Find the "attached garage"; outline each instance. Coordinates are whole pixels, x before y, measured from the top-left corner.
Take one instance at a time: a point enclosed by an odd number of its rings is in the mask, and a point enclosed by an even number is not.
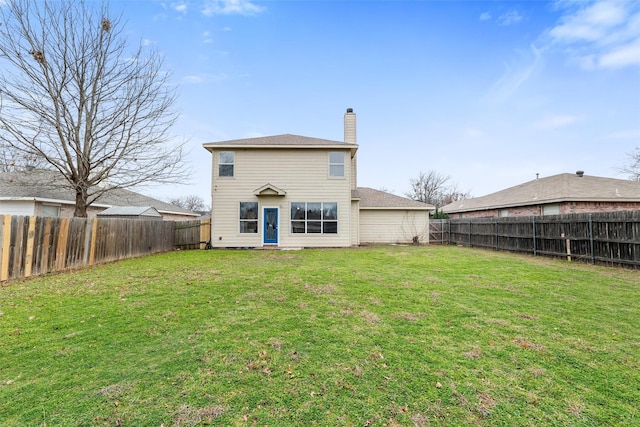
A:
[[[361,244],[388,244],[399,243],[403,244],[418,243],[428,243],[429,231],[429,212],[436,210],[433,206],[381,191],[359,186],[357,193],[360,200],[359,213],[359,235]]]

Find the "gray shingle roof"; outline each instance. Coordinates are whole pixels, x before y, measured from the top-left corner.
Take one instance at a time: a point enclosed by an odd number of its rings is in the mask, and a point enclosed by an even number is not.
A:
[[[481,197],[457,201],[443,207],[443,211],[452,213],[512,207],[573,201],[611,202],[640,202],[640,182],[610,178],[591,176],[585,175],[581,177],[575,174],[566,173],[534,180]]]
[[[209,150],[224,147],[232,147],[236,146],[241,147],[272,148],[292,147],[301,148],[314,148],[329,147],[357,149],[358,145],[338,141],[315,138],[289,134],[270,136],[223,141],[211,142],[202,145]]]
[[[398,209],[421,210],[433,210],[436,208],[431,205],[382,191],[366,187],[358,187],[353,196],[360,199],[360,209]]]
[[[163,217],[154,207],[148,206],[139,207],[129,206],[113,206],[97,214],[99,216],[133,216],[156,217]]]
[[[54,200],[62,203],[75,204],[75,195],[74,191],[59,173],[47,170],[36,170],[27,172],[0,172],[0,199],[16,199],[23,198],[43,200]],[[192,211],[125,189],[113,189],[103,195],[94,205],[103,207],[120,206],[153,207],[160,212],[197,216]]]

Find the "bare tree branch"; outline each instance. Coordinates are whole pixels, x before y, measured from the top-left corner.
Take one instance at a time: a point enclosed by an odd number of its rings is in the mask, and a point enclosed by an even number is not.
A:
[[[199,212],[204,213],[210,211],[209,206],[205,202],[203,198],[197,195],[192,194],[184,196],[169,198],[168,202],[172,204],[189,210],[193,212]]]
[[[419,177],[410,179],[411,191],[405,195],[412,199],[433,205],[438,208],[455,201],[470,197],[469,193],[459,191],[456,184],[449,184],[450,177],[439,172],[432,170],[426,173],[420,172]]]
[[[132,187],[145,183],[181,183],[189,176],[184,167],[183,151],[184,142],[176,143],[170,131],[177,117],[174,107],[177,95],[163,66],[163,58],[156,52],[148,51],[140,45],[132,51],[128,49],[120,16],[112,17],[106,4],[90,2],[36,2],[25,0],[9,0],[0,10],[0,147],[16,157],[25,156],[40,159],[56,170],[76,191],[76,216],[86,216],[86,208],[111,189]]]
[[[638,147],[632,152],[627,154],[629,159],[628,165],[619,169],[620,172],[627,174],[629,179],[632,181],[640,182],[640,147]]]

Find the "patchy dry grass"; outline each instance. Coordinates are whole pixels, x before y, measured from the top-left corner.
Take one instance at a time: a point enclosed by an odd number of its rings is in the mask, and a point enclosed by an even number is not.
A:
[[[261,425],[476,426],[507,425],[639,425],[640,377],[640,272],[614,269],[455,247],[379,247],[358,249],[287,252],[257,251],[206,251],[178,252],[117,263],[68,274],[58,274],[4,284],[0,291],[0,426],[49,425],[125,426]]]

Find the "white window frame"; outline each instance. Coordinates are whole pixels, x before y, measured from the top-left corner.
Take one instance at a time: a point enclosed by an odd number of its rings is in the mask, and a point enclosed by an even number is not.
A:
[[[218,155],[218,177],[225,178],[233,178],[235,175],[235,151],[220,151]],[[221,174],[221,167],[224,166],[231,166],[231,174],[229,175],[225,175]],[[232,161],[230,162],[223,162],[223,153],[230,153],[232,157]]]
[[[346,174],[346,153],[343,151],[330,151],[328,154],[329,177],[333,179],[341,179],[345,178]],[[335,159],[332,159],[332,155],[335,155],[338,154],[342,156],[342,161],[337,163]],[[337,167],[341,167],[341,174],[334,174],[333,171]]]
[[[291,202],[289,212],[290,210],[290,230],[291,234],[320,235],[335,235],[339,234],[338,203],[336,202]],[[309,204],[320,205],[320,210],[321,214],[319,219],[314,218],[310,219],[307,217],[308,207]],[[325,219],[325,205],[330,205],[328,204],[335,205],[335,219]],[[304,205],[304,218],[294,218],[294,213],[293,211],[294,205]],[[320,232],[309,232],[309,223],[320,223]],[[335,223],[335,232],[325,232],[325,225]],[[295,230],[293,225],[304,223],[304,232]]]
[[[239,210],[238,213],[239,222],[238,229],[239,234],[258,234],[260,229],[259,228],[260,224],[259,219],[259,202],[245,202],[241,201],[238,205]],[[248,203],[255,204],[255,218],[242,218],[242,212],[243,214],[242,205],[245,204],[250,204]],[[245,223],[249,223],[254,221],[256,225],[255,231],[243,231],[242,224]]]

